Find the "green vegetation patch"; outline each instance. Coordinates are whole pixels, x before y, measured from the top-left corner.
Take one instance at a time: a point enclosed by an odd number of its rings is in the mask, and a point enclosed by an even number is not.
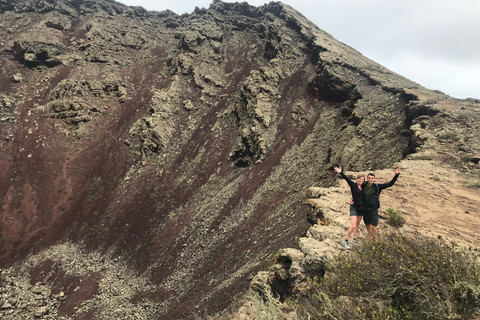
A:
[[[476,189],[480,189],[480,181],[474,181],[467,184],[468,189],[469,188]]]
[[[480,314],[480,269],[476,262],[476,251],[458,250],[447,245],[444,241],[397,233],[383,235],[379,242],[367,242],[363,245],[340,255],[330,262],[324,279],[318,283],[310,282],[309,289],[298,298],[297,315],[304,319],[337,319],[396,319],[401,320],[416,319],[469,319]]]
[[[387,216],[387,220],[390,225],[394,227],[400,228],[401,227],[405,224],[406,220],[405,219],[399,211],[390,207],[386,209],[385,212]]]
[[[459,141],[460,139],[459,135],[455,132],[451,131],[445,131],[443,132],[442,132],[437,136],[439,140],[449,141],[450,142]]]

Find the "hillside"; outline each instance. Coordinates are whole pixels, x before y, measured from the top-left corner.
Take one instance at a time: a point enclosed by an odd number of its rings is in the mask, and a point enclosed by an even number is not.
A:
[[[209,8],[180,16],[169,11],[152,12],[106,0],[0,0],[0,181],[0,247],[1,289],[4,294],[0,315],[13,319],[24,313],[46,319],[68,318],[73,319],[190,319],[194,313],[212,313],[227,308],[234,296],[244,291],[258,271],[266,269],[279,249],[296,245],[294,239],[305,235],[309,227],[305,190],[310,187],[339,188],[342,202],[347,189],[330,169],[339,163],[348,171],[386,172],[382,179],[387,177],[398,162],[406,168],[396,187],[381,201],[406,213],[411,228],[479,245],[474,229],[479,226],[478,191],[480,160],[479,100],[446,98],[444,93],[429,90],[377,64],[318,28],[289,6],[276,1],[260,7],[214,0]]]

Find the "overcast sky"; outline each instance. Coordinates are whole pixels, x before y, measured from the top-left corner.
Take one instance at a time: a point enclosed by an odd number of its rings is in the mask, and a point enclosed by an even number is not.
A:
[[[429,89],[439,90],[453,97],[462,98],[480,98],[480,1],[476,0],[305,0],[285,0],[280,1],[293,7],[323,30],[329,33],[338,40],[354,48],[365,56]],[[120,0],[119,2],[132,6],[141,6],[148,10],[162,11],[168,9],[178,14],[190,13],[197,7],[208,8],[212,0]],[[264,0],[247,0],[250,5],[259,6],[269,2]]]

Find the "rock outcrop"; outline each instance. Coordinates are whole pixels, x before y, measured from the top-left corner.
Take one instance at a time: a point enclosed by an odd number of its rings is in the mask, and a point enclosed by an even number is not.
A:
[[[478,100],[445,99],[444,93],[428,90],[382,67],[318,28],[289,6],[275,1],[260,7],[214,0],[209,7],[180,16],[170,11],[153,12],[107,0],[0,0],[0,179],[0,267],[5,270],[2,290],[15,290],[21,286],[44,303],[18,301],[0,312],[12,318],[38,311],[42,317],[134,317],[148,319],[188,319],[196,311],[216,312],[228,306],[233,296],[247,288],[253,276],[282,248],[311,227],[304,215],[304,190],[311,186],[327,188],[337,183],[331,168],[338,163],[352,171],[385,169],[407,157],[438,160],[476,178],[479,170]],[[312,272],[322,263],[311,249],[309,262],[299,266]],[[110,299],[124,283],[132,290],[123,300]],[[64,260],[76,264],[91,260],[90,269],[68,269]],[[75,246],[65,256],[53,254],[66,243]],[[64,284],[65,279],[84,284],[77,290]],[[126,268],[118,272],[109,262],[114,261]],[[116,272],[118,277],[110,282],[109,273]],[[297,255],[288,253],[282,263]],[[42,293],[33,291],[38,281]],[[101,255],[100,260],[86,257]]]

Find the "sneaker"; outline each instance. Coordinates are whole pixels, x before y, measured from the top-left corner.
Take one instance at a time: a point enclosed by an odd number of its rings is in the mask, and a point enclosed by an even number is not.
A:
[[[350,249],[349,242],[348,240],[344,240],[344,245],[346,249]]]
[[[355,246],[359,246],[359,243],[357,239],[353,239],[352,242],[353,245]]]

